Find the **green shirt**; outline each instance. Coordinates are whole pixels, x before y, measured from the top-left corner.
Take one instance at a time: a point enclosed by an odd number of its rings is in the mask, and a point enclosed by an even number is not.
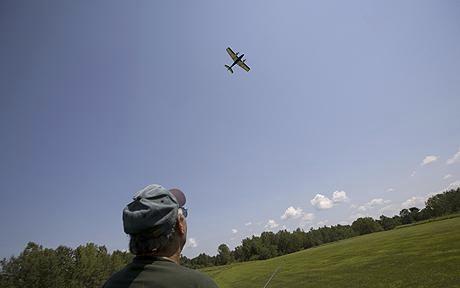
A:
[[[187,287],[217,288],[216,283],[209,277],[199,272],[179,265],[169,259],[152,256],[136,256],[131,263],[121,270],[110,277],[102,288],[146,288],[150,287],[154,288],[181,287]]]

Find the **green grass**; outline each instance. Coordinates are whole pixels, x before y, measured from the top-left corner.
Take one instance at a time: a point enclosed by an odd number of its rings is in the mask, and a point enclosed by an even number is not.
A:
[[[214,279],[221,288],[230,287],[255,287],[262,288],[272,273],[280,266],[280,270],[267,287],[418,287],[460,287],[460,218],[456,217],[408,227],[356,237],[263,261],[254,261],[204,269],[202,270]]]

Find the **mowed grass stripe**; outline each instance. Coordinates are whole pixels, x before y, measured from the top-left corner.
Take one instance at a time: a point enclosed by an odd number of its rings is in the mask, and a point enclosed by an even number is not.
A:
[[[370,234],[327,244],[295,253],[263,261],[255,261],[205,269],[202,271],[213,277],[220,287],[263,287],[275,269],[282,266],[268,287],[420,287],[460,287],[460,217],[388,231]]]

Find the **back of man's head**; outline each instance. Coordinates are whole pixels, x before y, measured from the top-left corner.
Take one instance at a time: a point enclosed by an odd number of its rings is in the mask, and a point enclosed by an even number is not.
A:
[[[133,201],[126,206],[123,211],[123,224],[125,233],[130,234],[130,241],[129,246],[130,252],[136,255],[149,255],[168,256],[181,251],[185,243],[187,230],[186,225],[184,211],[186,211],[184,207],[186,200],[185,195],[178,189],[172,189],[168,190],[157,184],[153,184],[144,188],[135,194]]]

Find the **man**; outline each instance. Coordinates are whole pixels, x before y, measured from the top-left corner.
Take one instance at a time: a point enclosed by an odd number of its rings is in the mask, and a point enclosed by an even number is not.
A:
[[[185,195],[178,189],[172,189],[168,190],[159,185],[154,184],[146,187],[134,195],[134,200],[123,209],[123,222],[124,230],[130,237],[129,248],[131,253],[135,255],[133,261],[120,271],[111,276],[102,287],[106,288],[169,287],[190,287],[217,288],[215,282],[205,275],[197,271],[180,266],[180,255],[186,241],[187,231],[187,225],[186,221],[187,211],[184,207],[186,200]]]

